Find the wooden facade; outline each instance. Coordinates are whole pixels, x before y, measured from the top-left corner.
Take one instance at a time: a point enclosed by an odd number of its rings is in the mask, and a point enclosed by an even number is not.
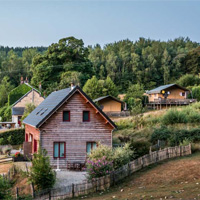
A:
[[[105,145],[112,146],[112,131],[114,127],[104,118],[101,114],[78,89],[71,97],[64,102],[62,106],[58,109],[38,128],[33,127],[30,125],[26,124],[25,130],[26,134],[26,140],[28,137],[28,141],[32,140],[32,153],[34,153],[34,141],[35,139],[38,146],[40,145],[42,149],[46,149],[50,158],[51,165],[56,168],[57,164],[57,158],[54,158],[54,143],[59,142],[64,143],[65,147],[65,154],[64,158],[60,158],[59,161],[60,168],[66,168],[68,162],[75,163],[85,163],[87,155],[86,148],[87,142],[93,142],[97,143],[100,142]],[[63,111],[70,111],[70,121],[63,121]],[[89,121],[83,121],[83,111],[89,111],[90,116]]]
[[[189,90],[180,86],[176,84],[169,84],[171,85],[161,86],[159,87],[149,91],[145,94],[148,96],[148,101],[147,106],[148,106],[155,109],[160,109],[169,107],[173,106],[186,105],[197,101],[194,99],[188,99],[188,96],[190,92]]]

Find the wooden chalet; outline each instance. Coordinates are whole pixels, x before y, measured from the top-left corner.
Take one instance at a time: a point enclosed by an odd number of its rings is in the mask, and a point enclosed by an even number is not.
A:
[[[196,100],[194,99],[188,99],[188,95],[190,92],[189,90],[176,84],[170,84],[166,85],[160,86],[156,88],[146,92],[146,94],[148,97],[149,101],[147,104],[148,107],[156,109],[160,109],[169,107],[174,106],[184,105],[188,105],[191,103],[196,102]]]
[[[88,154],[91,150],[96,148],[98,141],[105,145],[112,146],[112,132],[116,127],[114,123],[109,118],[82,90],[79,86],[73,87],[53,92],[23,121],[25,125],[25,131],[24,154],[27,156],[38,151],[39,145],[42,149],[46,149],[50,158],[51,165],[56,168],[59,162],[60,168],[74,168],[82,166],[85,162]]]
[[[39,91],[35,89],[27,83],[23,83],[25,84],[31,88],[32,89],[28,92],[18,100],[12,105],[12,121],[15,125],[15,127],[21,126],[21,117],[22,117],[24,113],[25,107],[28,104],[35,104],[33,105],[38,106],[44,99],[41,95]]]

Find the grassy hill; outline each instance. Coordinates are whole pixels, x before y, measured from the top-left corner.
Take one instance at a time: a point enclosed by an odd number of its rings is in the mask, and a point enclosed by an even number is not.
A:
[[[132,140],[137,141],[145,141],[151,144],[156,144],[158,139],[164,141],[166,145],[171,146],[178,145],[186,140],[190,141],[195,143],[200,141],[200,103],[195,103],[188,106],[178,107],[173,108],[166,110],[153,111],[124,119],[119,119],[115,121],[119,129],[113,133],[113,137],[114,143],[123,143],[128,142]]]
[[[109,200],[113,199],[118,200],[148,200],[153,199],[157,200],[172,199],[184,199],[182,200],[191,199],[200,199],[200,178],[199,174],[200,168],[200,154],[199,152],[189,156],[180,158],[166,161],[167,162],[162,162],[156,165],[153,165],[133,174],[133,175],[123,181],[121,184],[114,187],[109,190],[102,193],[95,194],[91,196],[84,199],[97,200]]]

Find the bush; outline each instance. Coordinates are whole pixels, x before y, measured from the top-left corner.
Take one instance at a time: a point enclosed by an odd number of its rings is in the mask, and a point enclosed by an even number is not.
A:
[[[161,128],[154,130],[154,131],[151,137],[151,141],[154,143],[155,143],[159,140],[164,141],[170,145],[170,146],[174,146],[179,145],[185,141],[187,140],[193,142],[199,142],[200,140],[200,128],[197,128],[189,130],[181,129],[183,130],[176,130],[170,129],[166,127],[161,127]]]
[[[93,161],[101,159],[104,157],[106,157],[107,161],[113,161],[113,153],[112,148],[106,145],[103,145],[99,143],[97,148],[91,151],[91,152],[88,156],[89,160]]]
[[[107,174],[114,169],[116,169],[130,162],[132,160],[130,159],[134,157],[133,155],[134,151],[133,151],[129,148],[129,144],[127,144],[122,148],[123,147],[119,147],[113,150],[112,148],[105,145],[99,144],[98,147],[89,154],[89,157],[86,165],[89,175],[88,177],[89,179],[106,175]]]
[[[138,141],[134,141],[133,139],[131,140],[129,145],[130,149],[134,151],[135,158],[138,158],[149,153],[149,151],[151,144],[150,142],[142,140]]]
[[[114,149],[114,154],[113,158],[114,164],[114,168],[117,169],[130,162],[132,158],[133,160],[134,156],[134,151],[130,149],[129,144],[124,144],[126,145],[122,148],[123,147],[118,147]]]
[[[162,124],[167,125],[179,123],[187,123],[187,117],[185,113],[181,112],[176,109],[170,109],[170,111],[169,109],[163,117],[162,120]]]
[[[154,130],[154,131],[151,136],[151,142],[155,144],[155,142],[156,144],[158,140],[165,141],[167,141],[170,137],[172,131],[170,130],[165,126],[161,126],[160,128]]]
[[[0,199],[5,199],[9,200],[9,199],[11,200],[12,198],[11,194],[10,190],[11,192],[10,188],[11,190],[11,186],[10,184],[7,180],[3,178],[4,177],[0,175]]]
[[[55,183],[56,179],[56,175],[52,168],[51,169],[49,157],[47,157],[47,151],[43,149],[44,150],[39,149],[38,153],[35,153],[33,157],[32,166],[29,173],[28,174],[29,178],[28,176],[29,181],[35,184],[38,190],[49,189],[47,188],[52,188]]]
[[[93,161],[89,160],[86,163],[86,164],[88,175],[88,179],[96,178],[104,176],[112,172],[113,168],[113,163],[112,161],[108,161],[106,157],[104,156],[103,155],[102,159],[94,160]]]
[[[0,135],[1,145],[5,145],[7,144],[14,145],[18,145],[23,144],[25,137],[25,129],[13,129],[0,133]]]

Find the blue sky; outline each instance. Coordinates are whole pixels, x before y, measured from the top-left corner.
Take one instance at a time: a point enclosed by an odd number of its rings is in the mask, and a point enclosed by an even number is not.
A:
[[[164,40],[173,39],[180,36],[187,37],[194,41],[200,42],[200,1],[183,1],[179,0],[175,1],[159,0],[155,1],[147,0],[132,0],[126,1],[114,0],[110,1],[102,0],[97,1],[77,0],[72,1],[62,0],[17,0],[13,1],[9,0],[6,1],[0,0],[0,45],[11,46],[48,46],[53,43],[64,37],[73,36],[83,39],[85,45],[93,45],[97,43],[104,45],[104,44],[128,38],[134,41],[141,37]]]

